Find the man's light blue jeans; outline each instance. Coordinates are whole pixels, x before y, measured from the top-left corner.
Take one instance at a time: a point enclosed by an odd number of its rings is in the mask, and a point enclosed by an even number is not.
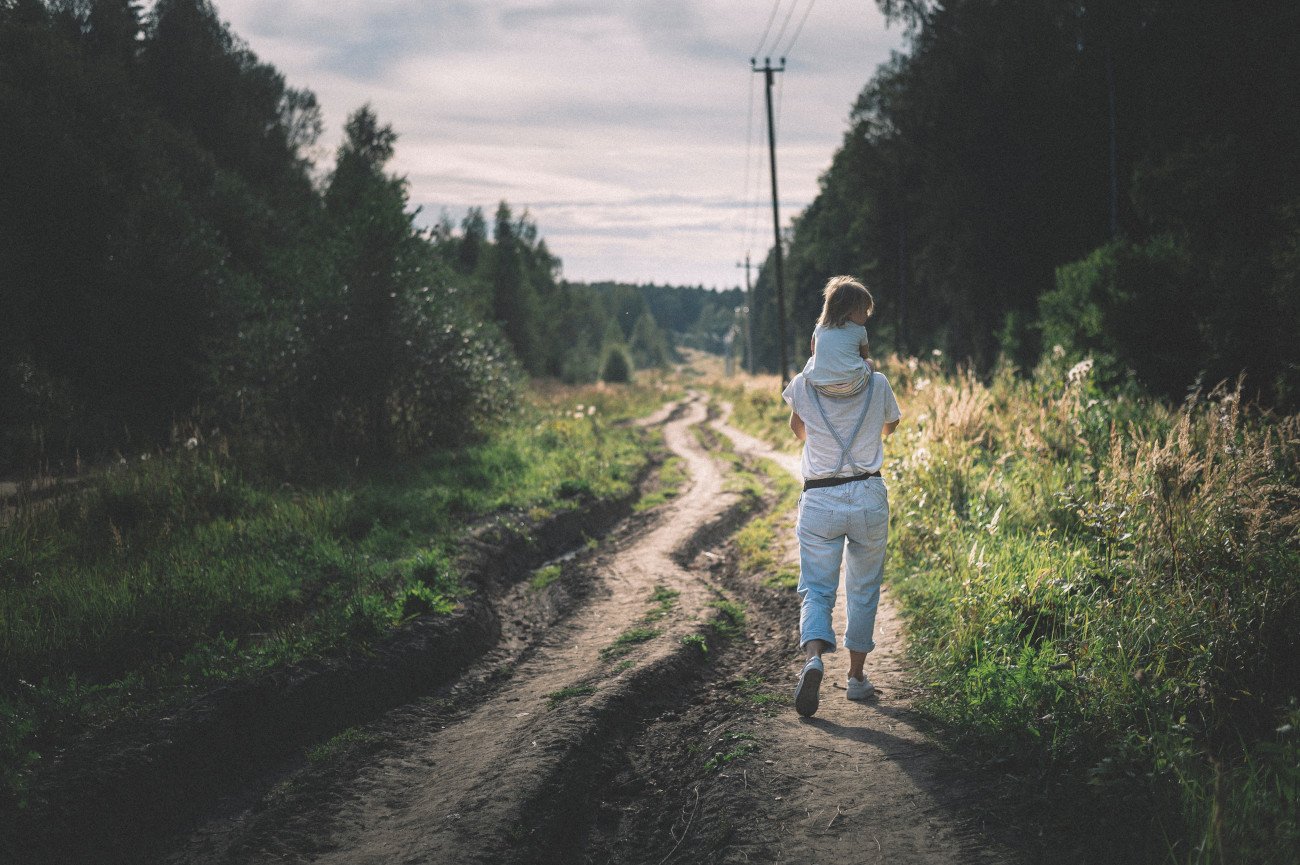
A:
[[[874,477],[837,486],[804,490],[799,503],[797,532],[800,548],[800,573],[798,592],[802,599],[800,626],[800,646],[805,646],[811,640],[825,640],[832,652],[837,646],[832,620],[842,560],[845,564],[847,619],[844,644],[849,651],[870,652],[874,647],[873,636],[888,535],[889,513],[887,488],[882,478]]]

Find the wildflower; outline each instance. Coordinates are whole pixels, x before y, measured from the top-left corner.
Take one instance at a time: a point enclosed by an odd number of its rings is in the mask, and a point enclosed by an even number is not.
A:
[[[186,450],[193,450],[197,447],[199,443],[197,438],[192,436],[186,440],[185,445]]]
[[[1094,362],[1092,358],[1085,358],[1073,366],[1067,373],[1067,380],[1069,384],[1075,384],[1081,382],[1089,373],[1092,369]]]
[[[917,358],[913,357],[909,357],[907,361],[907,367],[910,372],[915,372],[919,366],[919,362]]]
[[[1052,354],[1053,358],[1059,359],[1065,356],[1065,351],[1063,347],[1059,344],[1055,344],[1052,349]]]
[[[594,415],[596,411],[596,407],[593,405],[587,406],[586,415],[590,416]]]
[[[916,382],[914,389],[918,393],[923,391],[929,387],[931,383],[930,379],[923,377]]]
[[[933,357],[937,358],[942,357],[943,353],[941,349],[934,348],[931,353]]]

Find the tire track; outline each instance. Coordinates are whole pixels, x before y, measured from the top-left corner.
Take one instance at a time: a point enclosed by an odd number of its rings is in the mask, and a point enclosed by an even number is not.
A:
[[[666,507],[656,525],[618,550],[607,561],[596,596],[521,658],[503,685],[457,719],[437,729],[411,729],[411,736],[358,771],[346,790],[335,791],[327,807],[293,815],[238,843],[212,862],[385,863],[496,862],[525,855],[550,834],[536,824],[536,809],[557,793],[579,786],[593,746],[610,730],[640,716],[638,709],[682,688],[692,677],[699,651],[681,642],[715,612],[708,606],[718,593],[679,562],[699,536],[734,512],[740,497],[724,490],[724,475],[695,439],[690,428],[706,420],[705,402],[693,393],[680,413],[664,424],[665,444],[688,465],[691,486]],[[629,668],[601,657],[601,651],[643,620],[656,586],[677,592],[672,613],[654,624],[660,634],[632,649]],[[182,851],[170,862],[199,862]]]
[[[1013,863],[1018,857],[1004,849],[995,849],[968,816],[968,807],[981,793],[959,780],[948,757],[920,728],[920,719],[910,703],[914,689],[905,659],[907,635],[886,583],[882,590],[876,625],[876,649],[868,655],[866,672],[877,688],[877,697],[865,702],[848,701],[844,687],[849,666],[846,650],[823,655],[826,667],[818,713],[803,720],[791,708],[769,720],[760,734],[775,758],[754,772],[761,776],[769,769],[784,795],[769,799],[767,822],[782,827],[778,838],[750,847],[742,844],[728,852],[758,861],[937,863]],[[731,407],[727,404],[713,427],[731,440],[737,452],[751,458],[771,460],[801,480],[798,455],[779,452],[760,440],[727,424]],[[845,601],[842,580],[833,616],[836,633],[843,634]],[[792,689],[803,658],[792,648],[788,683]],[[791,531],[787,556],[798,562],[798,548]],[[791,593],[790,604],[797,611],[798,598]]]

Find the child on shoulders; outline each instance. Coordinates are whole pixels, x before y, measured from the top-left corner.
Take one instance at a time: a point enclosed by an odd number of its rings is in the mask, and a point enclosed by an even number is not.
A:
[[[811,340],[811,355],[802,373],[806,381],[824,396],[847,397],[860,393],[866,385],[868,377],[872,372],[869,362],[869,342],[865,324],[874,309],[874,300],[866,287],[851,276],[836,276],[829,279],[823,291],[824,305]]]

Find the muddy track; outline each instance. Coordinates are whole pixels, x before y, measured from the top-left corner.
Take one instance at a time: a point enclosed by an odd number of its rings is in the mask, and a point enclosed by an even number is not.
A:
[[[681,413],[667,416],[663,434],[668,448],[685,461],[691,477],[688,489],[647,518],[635,519],[604,549],[570,569],[586,575],[561,580],[558,600],[540,601],[526,584],[501,600],[500,609],[520,611],[513,620],[505,616],[501,644],[444,694],[396,710],[361,735],[381,742],[372,751],[361,746],[337,768],[304,772],[230,813],[217,815],[165,859],[170,862],[321,862],[340,863],[569,861],[567,851],[589,824],[592,795],[604,776],[603,754],[642,727],[642,719],[680,701],[700,675],[709,656],[700,643],[717,642],[708,623],[718,617],[719,588],[689,564],[696,550],[728,536],[750,502],[725,489],[723,473],[690,431],[706,419],[704,399],[694,395]],[[610,652],[622,635],[626,653]]]
[[[298,766],[233,799],[162,860],[172,865],[255,863],[621,863],[626,864],[796,862],[893,863],[1016,862],[1018,855],[983,831],[984,784],[926,738],[912,709],[902,627],[886,591],[868,671],[881,690],[875,701],[851,704],[842,691],[846,658],[831,654],[818,715],[801,720],[788,703],[797,669],[797,597],[790,590],[765,587],[761,575],[739,573],[730,537],[757,503],[727,491],[726,476],[704,447],[726,435],[746,460],[771,459],[797,472],[794,460],[708,416],[703,398],[694,394],[678,412],[658,416],[668,448],[684,459],[693,480],[673,502],[629,519],[602,544],[566,560],[560,580],[542,591],[523,582],[496,596],[502,630],[498,644],[448,687],[389,712],[328,761]],[[719,626],[721,601],[739,603],[747,613],[742,628]],[[780,534],[786,556],[794,555],[792,514]],[[609,649],[636,630],[623,655]]]
[[[789,696],[802,660],[797,650],[798,598],[791,590],[763,586],[763,574],[740,573],[732,548],[711,564],[709,577],[748,609],[744,636],[721,647],[704,673],[678,704],[648,721],[619,752],[606,755],[603,780],[580,840],[570,843],[568,861],[628,865],[667,865],[671,863],[1012,863],[1024,860],[1015,847],[986,829],[990,791],[984,778],[967,770],[924,735],[910,703],[911,687],[904,659],[905,635],[892,604],[884,602],[877,628],[878,649],[868,660],[868,672],[881,689],[877,699],[864,703],[849,703],[843,689],[847,658],[831,654],[817,717],[802,720],[793,710]],[[736,452],[749,460],[769,459],[797,474],[797,460],[717,421],[708,432],[731,438]],[[791,513],[781,529],[785,556],[797,559]]]

